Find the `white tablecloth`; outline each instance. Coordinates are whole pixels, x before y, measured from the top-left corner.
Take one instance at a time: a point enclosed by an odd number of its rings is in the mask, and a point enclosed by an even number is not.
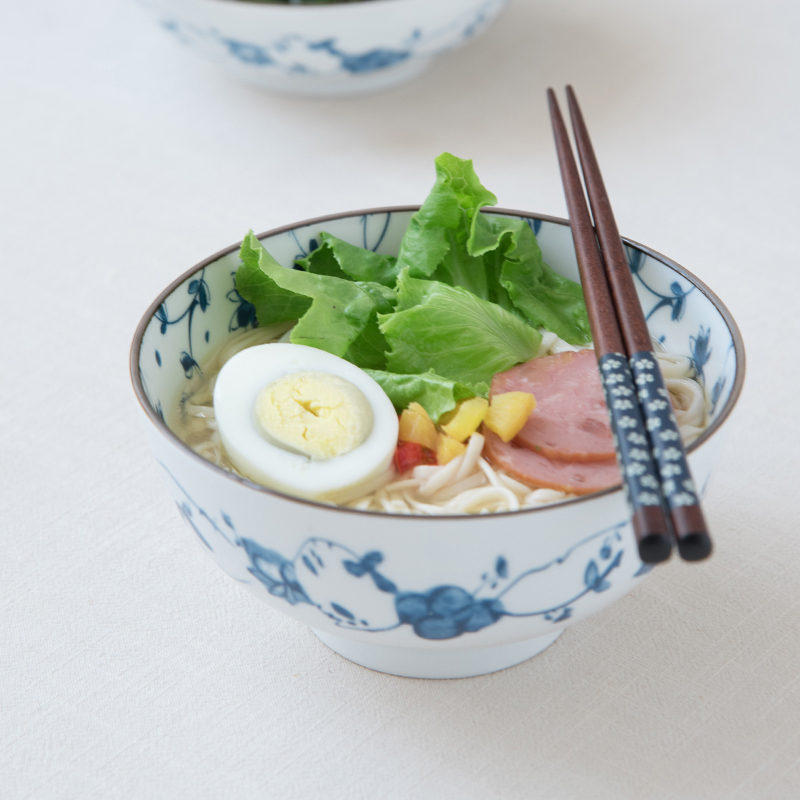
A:
[[[800,16],[796,2],[725,0],[516,0],[486,37],[438,63],[424,79],[384,94],[329,101],[275,97],[233,83],[183,49],[130,0],[29,0],[0,6],[0,230],[2,261],[0,388],[0,797],[17,798],[562,798],[595,800],[800,797],[800,541],[798,533],[798,156]],[[178,274],[244,234],[339,210],[422,201],[433,181],[432,158],[444,149],[475,160],[478,173],[504,206],[565,215],[543,90],[570,81],[579,92],[623,233],[677,259],[716,290],[741,324],[749,356],[747,384],[705,505],[718,544],[714,559],[699,566],[673,561],[600,615],[574,626],[546,653],[513,669],[478,679],[438,682],[398,679],[367,671],[332,654],[305,628],[270,610],[231,581],[196,546],[165,492],[144,441],[127,373],[127,351],[136,322],[157,293]]]

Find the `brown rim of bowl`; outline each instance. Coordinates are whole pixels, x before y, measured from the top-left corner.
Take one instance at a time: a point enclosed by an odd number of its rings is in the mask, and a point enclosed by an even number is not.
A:
[[[145,330],[156,311],[169,295],[193,274],[221,258],[237,250],[241,246],[241,242],[221,250],[186,271],[161,292],[145,313],[137,326],[130,352],[130,373],[135,394],[145,413],[156,428],[190,457],[214,472],[247,488],[297,503],[346,514],[368,515],[429,522],[445,520],[495,519],[509,515],[529,514],[551,510],[556,507],[586,502],[622,490],[621,484],[593,493],[538,507],[481,515],[404,515],[378,511],[365,511],[308,500],[267,488],[217,466],[193,451],[172,432],[151,406],[144,391],[139,372],[139,355]],[[731,413],[741,394],[746,366],[744,344],[738,327],[729,311],[716,294],[699,279],[675,261],[652,249],[622,236],[624,243],[634,247],[668,266],[687,280],[711,301],[723,318],[731,334],[736,358],[736,371],[730,396],[717,418],[686,450],[691,453],[716,433]],[[302,228],[344,218],[389,213],[416,212],[420,205],[407,205],[358,210],[323,216],[276,228],[257,235],[259,240]],[[569,221],[563,218],[503,208],[486,208],[487,213],[541,220],[569,227]]]

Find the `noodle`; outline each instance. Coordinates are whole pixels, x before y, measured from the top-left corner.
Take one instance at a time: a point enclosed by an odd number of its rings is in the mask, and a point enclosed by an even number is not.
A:
[[[442,466],[420,465],[407,475],[398,478],[393,470],[378,476],[363,487],[363,495],[343,505],[349,509],[407,515],[478,514],[512,511],[555,503],[575,496],[561,491],[545,488],[533,488],[492,467],[482,456],[485,438],[477,432],[472,434],[463,453]],[[233,335],[212,350],[182,396],[168,424],[183,442],[199,455],[223,469],[238,474],[225,453],[218,433],[213,406],[213,390],[217,374],[228,359],[247,347],[278,341],[288,341],[293,323],[280,323]],[[704,389],[695,379],[693,364],[689,358],[665,352],[660,342],[654,341],[654,350],[670,394],[682,439],[688,444],[699,436],[707,424],[707,401]],[[580,350],[548,331],[542,330],[542,344],[536,357]]]

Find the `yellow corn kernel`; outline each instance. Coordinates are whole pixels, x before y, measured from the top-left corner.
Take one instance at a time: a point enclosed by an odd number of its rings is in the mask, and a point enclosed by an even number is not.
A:
[[[466,446],[452,438],[446,434],[439,432],[436,450],[437,464],[442,465],[446,464],[454,458],[462,453],[466,451]]]
[[[526,423],[531,413],[536,408],[536,400],[532,394],[524,392],[510,392],[493,396],[484,423],[487,428],[500,436],[503,441],[507,443],[515,437]]]
[[[402,442],[413,442],[435,451],[437,446],[437,432],[434,424],[422,407],[413,402],[411,406],[417,406],[423,413],[419,413],[410,407],[403,411],[400,418],[398,439]]]
[[[488,401],[481,397],[474,397],[460,403],[454,413],[450,412],[440,420],[440,426],[447,435],[459,442],[463,442],[476,431],[485,418],[489,405]]]

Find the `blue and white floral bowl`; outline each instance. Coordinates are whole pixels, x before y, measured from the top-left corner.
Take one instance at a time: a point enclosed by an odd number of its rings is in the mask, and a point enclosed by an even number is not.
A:
[[[254,310],[236,292],[232,278],[239,264],[237,244],[198,264],[163,291],[141,320],[131,348],[131,375],[156,460],[179,510],[205,550],[224,571],[271,606],[309,625],[325,644],[356,663],[390,674],[426,678],[468,677],[495,671],[531,658],[553,642],[567,626],[598,611],[631,590],[650,570],[639,560],[622,490],[617,488],[548,507],[486,516],[412,517],[335,508],[282,495],[220,470],[185,447],[165,424],[165,409],[175,403],[207,352],[230,332],[255,325]],[[738,328],[723,304],[702,282],[670,260],[638,244],[627,242],[629,260],[651,331],[669,351],[691,358],[709,396],[711,425],[689,449],[691,468],[703,494],[722,439],[721,429],[740,393],[744,376],[744,349]],[[405,207],[350,213],[304,222],[260,235],[267,249],[286,267],[315,247],[321,230],[381,253],[396,254],[414,208]],[[570,229],[564,220],[512,211],[491,211],[527,219],[538,236],[546,261],[561,274],[578,279]]]
[[[296,5],[250,3],[237,0],[139,0],[153,11],[162,26],[198,53],[221,64],[237,77],[272,90],[305,95],[335,95],[382,89],[412,79],[427,69],[437,55],[466,43],[483,31],[509,0],[372,0],[368,2],[322,5]]]

